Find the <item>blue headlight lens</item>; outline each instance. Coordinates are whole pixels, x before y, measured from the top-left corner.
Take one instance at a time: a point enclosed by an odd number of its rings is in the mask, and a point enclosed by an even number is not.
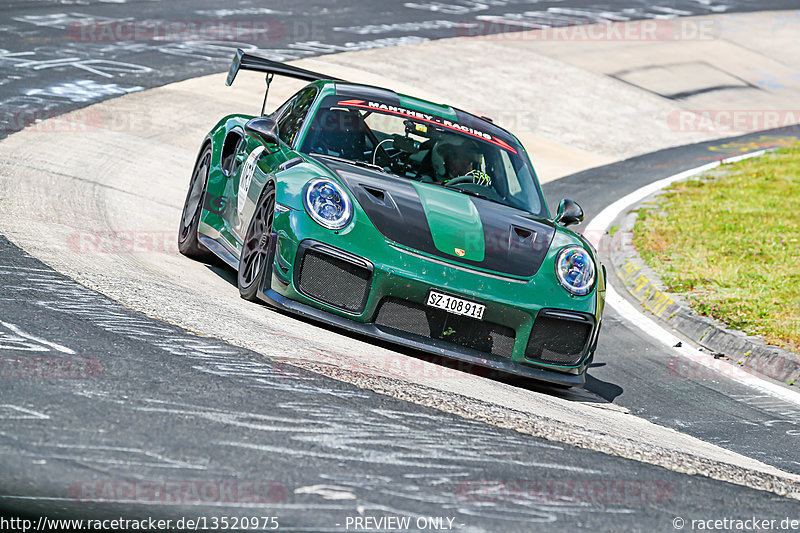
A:
[[[319,178],[309,182],[306,186],[304,197],[304,205],[308,213],[314,220],[325,228],[337,230],[346,226],[352,218],[353,212],[351,200],[347,194],[339,185],[332,181],[324,178]]]
[[[586,295],[592,290],[595,279],[595,264],[589,253],[583,248],[577,246],[573,246],[562,249],[556,258],[555,267],[557,277],[561,285],[567,290],[573,294],[578,295]]]

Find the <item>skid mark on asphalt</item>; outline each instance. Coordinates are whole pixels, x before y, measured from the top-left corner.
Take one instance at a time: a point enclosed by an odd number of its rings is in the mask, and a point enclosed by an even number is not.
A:
[[[327,500],[353,500],[357,499],[356,495],[345,487],[333,485],[316,484],[318,485],[306,486],[297,488],[294,490],[294,494],[310,494],[317,495]]]
[[[602,474],[600,471],[560,464],[531,461],[518,461],[508,458],[504,446],[519,444],[529,448],[560,450],[564,447],[541,442],[504,437],[502,445],[495,433],[476,423],[464,420],[452,421],[442,428],[440,417],[387,409],[369,409],[366,415],[355,421],[347,409],[320,406],[311,402],[311,397],[308,402],[283,402],[272,406],[272,414],[232,411],[151,399],[135,400],[109,400],[141,412],[165,414],[181,418],[194,417],[231,427],[245,428],[270,433],[286,433],[289,439],[288,445],[270,450],[295,456],[319,453],[302,451],[292,443],[305,443],[316,448],[321,447],[331,451],[317,456],[333,457],[329,454],[336,450],[335,458],[361,462],[429,466],[434,459],[438,468],[448,469],[447,461],[459,462],[472,460],[461,453],[473,454],[483,460],[488,456],[524,467],[538,467],[587,474]],[[451,442],[462,442],[458,453],[452,452]],[[236,446],[240,443],[223,442],[227,445]],[[261,444],[256,449],[267,451]],[[308,391],[315,396],[317,391]]]
[[[210,435],[214,431],[208,422],[220,425],[225,435],[243,435],[236,431],[258,431],[265,437],[251,436],[237,440],[217,440],[216,445],[259,452],[266,458],[285,457],[299,459],[298,464],[322,460],[353,465],[347,469],[356,473],[366,467],[372,473],[367,478],[359,474],[321,474],[318,483],[303,486],[334,485],[342,502],[340,509],[348,509],[346,495],[353,494],[366,515],[384,512],[415,517],[420,503],[439,505],[443,513],[453,513],[512,522],[551,523],[567,514],[596,513],[633,513],[627,506],[598,505],[584,494],[565,490],[558,494],[494,494],[487,498],[483,484],[481,463],[493,460],[507,464],[521,473],[550,471],[554,483],[568,476],[590,476],[594,479],[604,479],[604,471],[530,459],[536,456],[535,449],[562,450],[558,445],[507,435],[500,436],[480,424],[465,420],[450,420],[443,425],[439,416],[384,408],[371,409],[354,418],[346,405],[321,407],[311,400],[282,402],[272,405],[269,414],[224,409],[150,398],[137,400],[115,398],[106,393],[93,396],[98,400],[154,415],[168,416],[190,424],[192,418],[204,420]],[[331,494],[301,490],[296,496],[305,496],[309,501],[301,506],[313,511],[333,508],[317,504],[316,498],[331,503]],[[402,477],[381,475],[380,466],[402,466],[407,471]],[[279,503],[274,506],[277,510],[291,508],[299,505]],[[395,506],[379,505],[377,500],[398,502]],[[282,444],[272,445],[261,441],[267,438]],[[511,452],[520,447],[527,451],[521,454]],[[538,482],[532,481],[529,486],[540,490]],[[285,435],[274,440],[276,433]],[[426,485],[434,490],[421,490]]]
[[[388,452],[383,449],[363,450],[356,449],[355,445],[362,446],[366,443],[382,446],[396,445],[396,440],[392,439],[385,440],[372,438],[365,434],[362,440],[356,440],[346,443],[346,439],[331,439],[325,444],[328,448],[334,440],[343,443],[345,450],[338,449],[339,452],[343,451],[358,452],[355,454],[313,451],[283,446],[227,441],[216,441],[219,445],[260,451],[269,454],[280,454],[285,456],[344,461],[355,461],[365,463],[389,464],[395,466],[426,468],[433,468],[439,470],[459,470],[464,468],[460,465],[437,464],[434,466],[429,462],[432,457],[440,460],[447,456],[443,454],[426,454],[398,452]],[[542,468],[584,474],[602,474],[597,470],[575,467],[554,463],[546,463],[531,461],[518,461],[508,460],[505,464],[518,466],[524,468]],[[461,457],[460,461],[476,461],[484,462],[484,458]]]
[[[6,455],[33,458],[37,460],[60,460],[84,464],[108,465],[122,467],[146,467],[160,469],[203,470],[207,469],[207,461],[192,462],[174,459],[152,451],[140,448],[121,446],[34,442],[24,442],[9,433],[3,432],[0,436],[4,442],[0,442],[0,455]],[[11,419],[51,419],[46,415],[30,410],[14,407],[22,412],[23,416],[10,416]],[[2,418],[2,408],[7,406],[0,405],[0,418]]]

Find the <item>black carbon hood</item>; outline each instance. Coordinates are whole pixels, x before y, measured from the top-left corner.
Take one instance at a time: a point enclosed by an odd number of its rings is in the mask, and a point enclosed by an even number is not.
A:
[[[390,240],[408,247],[451,261],[519,277],[531,277],[535,275],[546,255],[556,230],[552,222],[538,219],[519,210],[486,200],[448,191],[446,193],[455,195],[454,200],[471,202],[480,221],[472,227],[482,226],[483,260],[474,260],[458,256],[454,250],[443,250],[437,246],[428,220],[434,216],[429,207],[427,211],[419,192],[410,180],[366,169],[320,157],[315,157],[316,161],[325,166],[338,177],[351,192],[378,231]],[[465,227],[465,232],[473,228]]]

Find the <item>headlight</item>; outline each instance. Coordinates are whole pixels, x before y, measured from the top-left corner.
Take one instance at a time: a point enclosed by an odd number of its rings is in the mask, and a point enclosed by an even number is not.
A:
[[[593,260],[589,253],[584,249],[578,246],[571,246],[563,249],[558,253],[555,263],[555,268],[557,277],[561,285],[567,290],[573,294],[581,296],[587,294],[592,290],[595,279],[595,265]]]
[[[319,178],[311,181],[306,185],[304,195],[304,206],[309,215],[318,223],[327,229],[338,230],[346,226],[352,218],[353,212],[352,203],[347,193],[336,183],[326,178]]]

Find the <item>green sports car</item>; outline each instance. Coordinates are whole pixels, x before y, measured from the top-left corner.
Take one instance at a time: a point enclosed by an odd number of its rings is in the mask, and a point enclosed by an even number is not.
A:
[[[254,117],[235,113],[220,120],[203,141],[192,176],[179,230],[179,250],[195,259],[215,255],[237,270],[240,296],[359,333],[473,364],[570,387],[582,385],[596,346],[604,306],[605,273],[592,246],[580,235],[565,227],[584,220],[580,206],[564,199],[552,219],[530,161],[519,140],[487,118],[376,87],[351,83],[237,51],[226,83],[231,84],[240,68],[266,73],[267,91],[274,75],[289,76],[311,82],[271,114]]]

